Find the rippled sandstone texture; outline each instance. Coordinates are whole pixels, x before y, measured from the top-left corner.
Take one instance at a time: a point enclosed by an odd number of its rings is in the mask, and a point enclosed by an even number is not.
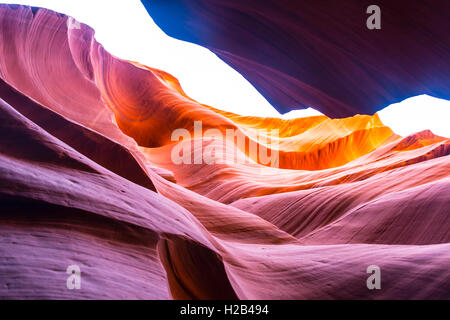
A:
[[[163,0],[142,0],[153,20],[170,36],[201,45],[209,49],[244,76],[282,113],[295,109],[312,107],[331,117],[347,117],[356,114],[371,114],[391,104],[419,94],[426,94],[450,100],[450,21],[449,17],[450,5],[449,0],[347,0],[343,1],[329,0]],[[366,27],[367,7],[375,4],[381,8],[381,30],[370,30]]]
[[[450,160],[450,140],[425,131],[406,137],[399,137],[381,123],[377,115],[335,119],[324,116],[287,120],[238,116],[199,103],[186,96],[175,78],[165,72],[113,57],[94,38],[94,31],[85,25],[67,24],[68,17],[47,10],[20,6],[0,5],[0,200],[0,298],[113,299],[353,299],[450,298]],[[255,135],[258,129],[279,129],[280,168],[264,166],[251,150],[241,149],[236,163],[174,165],[170,150],[181,144],[192,144],[191,154],[213,144],[224,145],[219,137],[175,142],[170,140],[172,131],[180,127],[192,132],[194,121],[202,121],[204,129],[235,130],[264,148],[272,149]],[[382,290],[368,290],[366,268],[376,264],[382,269]],[[81,290],[68,290],[66,268],[74,264],[81,268]]]

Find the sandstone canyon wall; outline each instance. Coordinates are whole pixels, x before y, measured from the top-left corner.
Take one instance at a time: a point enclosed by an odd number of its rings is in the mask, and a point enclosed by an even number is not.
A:
[[[67,16],[43,9],[12,5],[0,5],[0,221],[0,297],[14,299],[380,299],[450,298],[450,140],[425,131],[406,137],[397,136],[374,115],[360,115],[338,119],[322,116],[288,120],[239,116],[204,105],[188,97],[176,79],[165,72],[112,56],[94,39],[94,31],[83,23],[77,28]],[[170,134],[179,127],[193,133],[195,120],[203,123],[202,133],[215,128],[219,134],[232,129],[261,150],[279,153],[278,167],[265,165],[254,149],[236,147],[236,142],[220,136],[173,141]],[[197,152],[218,144],[225,154],[237,152],[237,159],[231,162],[174,164],[171,154],[174,148],[189,146],[189,158],[195,160]],[[67,290],[66,285],[66,267],[78,264],[82,272],[82,290]],[[377,264],[383,271],[382,290],[368,290],[366,268]],[[279,129],[277,140],[269,143],[256,133],[261,129]],[[283,78],[271,74],[273,82]]]
[[[450,21],[448,17],[450,2],[446,0],[348,0],[344,1],[326,0],[156,0],[142,0],[153,20],[170,36],[201,45],[209,49],[244,76],[282,113],[297,109],[311,107],[331,117],[347,117],[357,114],[372,114],[389,105],[419,94],[426,94],[450,100]],[[381,12],[381,30],[369,30],[366,25],[368,6],[379,5]]]

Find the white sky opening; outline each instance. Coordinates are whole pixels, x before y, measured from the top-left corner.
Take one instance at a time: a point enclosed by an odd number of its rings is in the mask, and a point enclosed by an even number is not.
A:
[[[434,134],[445,137],[450,138],[450,101],[433,97],[426,95],[420,95],[406,99],[399,103],[392,104],[378,112],[380,118],[383,123],[388,126],[396,133],[400,135],[405,136],[421,131],[430,129]]]
[[[163,70],[178,78],[185,92],[193,99],[220,109],[243,115],[266,117],[278,117],[288,119],[322,114],[312,108],[291,111],[283,116],[242,76],[206,48],[169,37],[155,24],[139,0],[22,0],[0,1],[4,3],[22,4],[46,8],[69,15],[93,28],[96,33],[95,37],[109,52],[120,58],[136,61],[151,67]],[[398,134],[405,136],[418,131],[428,129],[441,136],[450,137],[450,101],[430,97],[423,95],[407,99],[400,103],[389,106],[379,112],[381,120]]]

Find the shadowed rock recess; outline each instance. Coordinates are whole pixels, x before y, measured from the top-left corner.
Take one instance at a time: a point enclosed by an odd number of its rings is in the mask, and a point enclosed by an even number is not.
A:
[[[426,94],[450,100],[450,18],[450,1],[446,0],[314,0],[141,0],[156,23],[170,36],[206,47],[239,72],[248,80],[282,113],[301,108],[311,107],[331,117],[347,117],[356,114],[372,114],[386,106],[420,94]],[[370,5],[378,5],[381,10],[381,30],[369,30],[365,24],[369,16],[366,12]]]
[[[94,32],[89,26],[68,23],[68,17],[48,10],[15,5],[0,5],[0,292],[0,298],[21,299],[49,298],[58,299],[416,299],[450,298],[450,140],[426,131],[403,137],[396,135],[374,115],[353,115],[355,110],[371,112],[393,96],[388,90],[393,82],[373,81],[358,98],[346,90],[340,103],[349,107],[333,109],[327,101],[320,105],[328,115],[352,115],[348,118],[335,119],[319,116],[289,120],[240,116],[198,103],[185,94],[176,78],[165,72],[112,56],[94,39]],[[194,132],[194,121],[202,121],[203,130],[216,129],[220,134],[232,129],[264,151],[279,153],[278,167],[266,166],[253,149],[237,147],[238,158],[245,161],[175,164],[171,157],[173,149],[189,145],[189,158],[196,159],[198,152],[215,145],[225,146],[224,153],[233,153],[237,143],[219,135],[203,139],[171,141],[172,132],[179,127]],[[433,90],[441,90],[448,73],[445,49],[436,57],[437,79]],[[367,269],[369,265],[378,265],[382,271],[382,290],[367,290]],[[76,264],[81,270],[81,290],[68,290],[66,268]],[[274,82],[285,81],[286,74],[272,72],[252,59],[254,70]],[[257,134],[261,130],[279,129],[277,140],[268,143]],[[344,54],[337,43],[335,53],[318,44],[314,52],[324,50],[333,55]],[[396,61],[390,60],[378,68],[380,75]],[[393,67],[391,76],[400,75],[402,66]],[[347,87],[349,79],[344,77],[338,86]],[[215,9],[216,0],[203,9]],[[197,11],[207,19],[209,11]],[[312,39],[317,35],[305,33],[304,37]],[[287,19],[278,22],[290,26]]]

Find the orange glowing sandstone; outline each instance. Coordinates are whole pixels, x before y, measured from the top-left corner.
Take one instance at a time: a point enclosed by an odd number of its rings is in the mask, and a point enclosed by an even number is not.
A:
[[[403,138],[394,134],[377,116],[358,115],[343,119],[332,119],[322,116],[288,120],[240,116],[198,103],[187,96],[176,79],[165,72],[113,57],[93,38],[93,30],[82,24],[80,29],[68,27],[67,17],[44,9],[0,5],[0,182],[0,195],[3,210],[0,215],[0,261],[0,284],[0,297],[14,298],[97,299],[374,299],[449,298],[450,278],[445,276],[450,262],[449,202],[450,174],[450,140],[425,131]],[[210,129],[233,130],[263,148],[278,148],[280,168],[262,165],[257,155],[247,147],[241,149],[236,162],[207,164],[203,162],[175,165],[170,156],[175,146],[191,145],[189,157],[212,145],[223,146],[224,138],[171,141],[173,130],[184,128],[192,135],[195,121],[201,121],[203,133]],[[69,291],[55,274],[75,262],[87,276],[80,291]],[[382,291],[367,290],[365,269],[375,263],[382,268]],[[258,133],[260,129],[280,131],[277,139],[267,143]],[[226,141],[224,153],[235,147],[234,141]]]

